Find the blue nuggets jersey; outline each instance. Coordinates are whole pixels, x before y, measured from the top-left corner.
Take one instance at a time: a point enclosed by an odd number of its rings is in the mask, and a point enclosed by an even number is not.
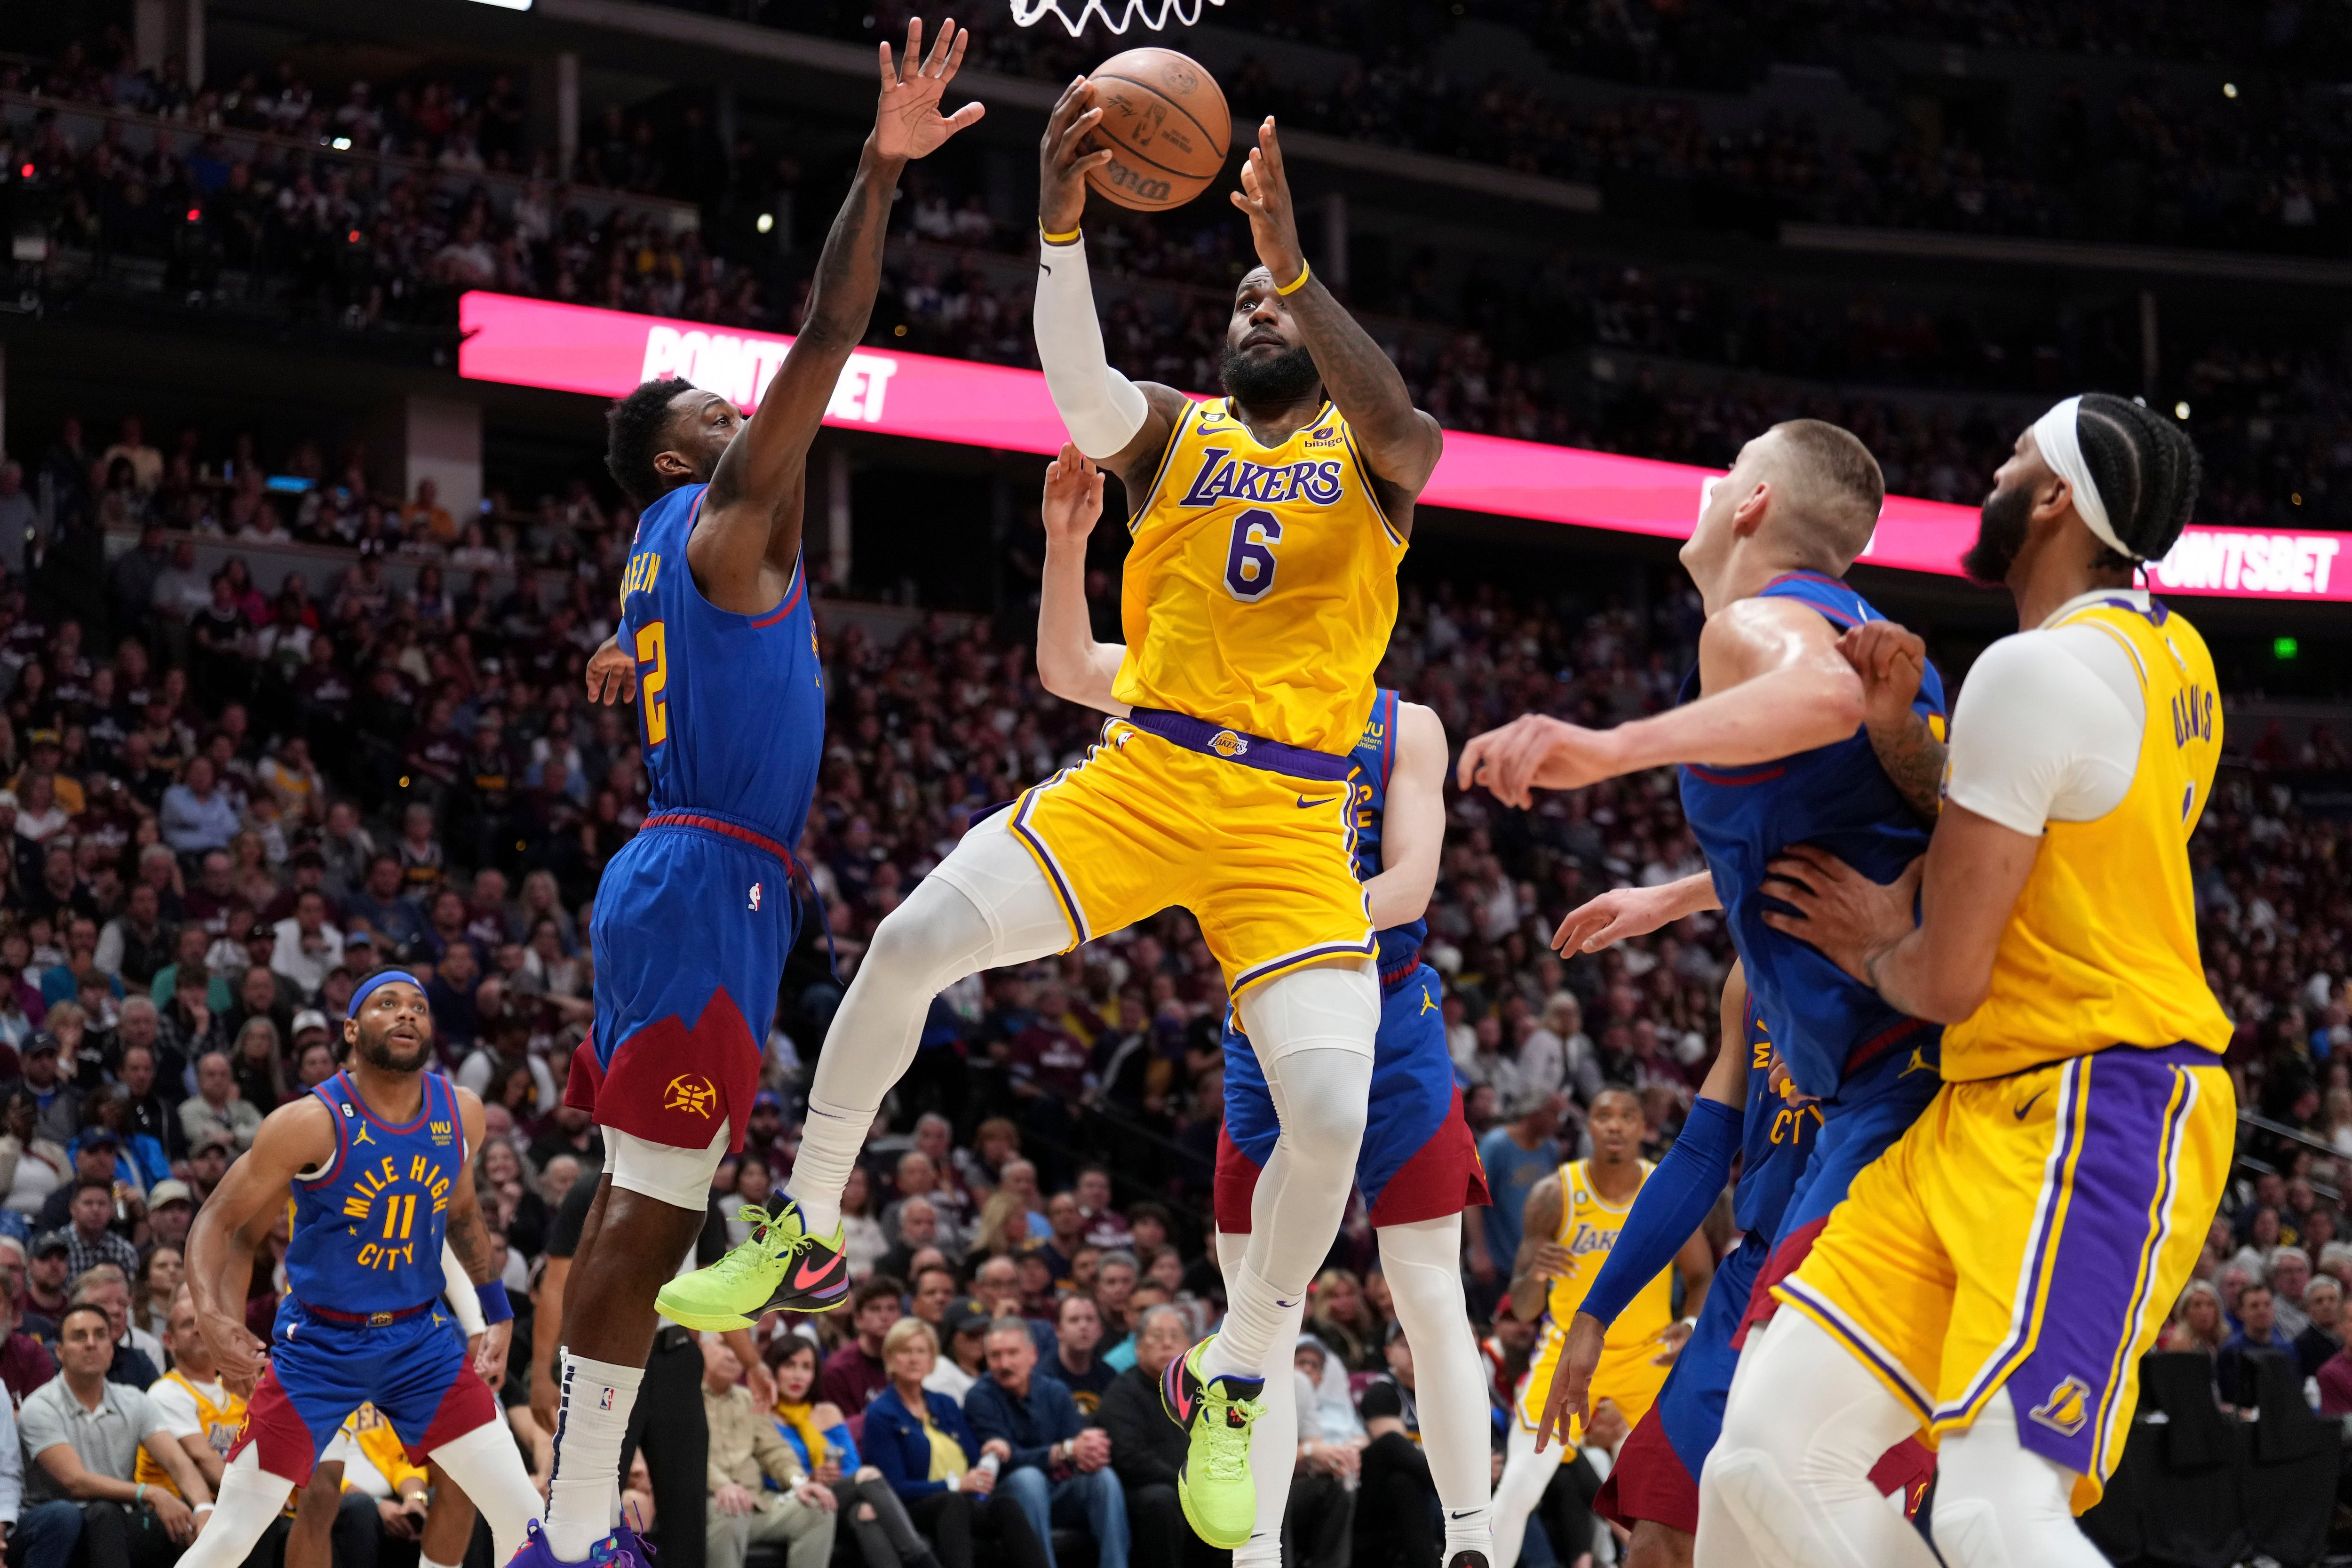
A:
[[[1912,812],[1878,762],[1863,728],[1836,742],[1753,767],[1727,771],[1686,764],[1678,769],[1685,817],[1706,858],[1729,931],[1769,1031],[1799,1089],[1818,1099],[1832,1100],[1846,1072],[1923,1026],[1898,1012],[1801,939],[1771,931],[1761,919],[1767,909],[1793,911],[1761,890],[1767,866],[1780,851],[1799,843],[1815,844],[1879,883],[1891,883],[1927,847],[1931,826]],[[1800,599],[1842,629],[1884,617],[1846,584],[1822,574],[1800,572],[1773,580],[1760,596]],[[1941,738],[1947,711],[1939,676],[1930,664],[1914,706]],[[1697,696],[1698,672],[1685,679],[1680,700]]]
[[[285,1262],[290,1295],[298,1301],[341,1314],[406,1311],[439,1298],[446,1287],[442,1256],[447,1205],[468,1152],[455,1089],[438,1071],[422,1074],[423,1101],[415,1120],[397,1127],[379,1120],[358,1098],[346,1074],[340,1072],[311,1090],[332,1110],[338,1136],[337,1154],[317,1177],[292,1183],[292,1234]]]
[[[1355,870],[1360,880],[1369,880],[1383,869],[1381,857],[1382,831],[1387,789],[1394,767],[1399,693],[1389,689],[1379,689],[1361,738],[1350,752]],[[1423,917],[1378,932],[1378,969],[1384,989],[1391,989],[1408,979],[1416,969],[1428,926]]]
[[[622,586],[619,644],[637,660],[639,723],[651,788],[650,815],[690,813],[753,831],[787,848],[798,845],[822,761],[824,718],[822,675],[803,565],[797,563],[784,598],[775,608],[757,617],[719,609],[704,597],[690,574],[687,548],[708,488],[691,484],[667,492],[642,512]]]
[[[1734,1221],[1740,1231],[1768,1239],[1773,1237],[1808,1159],[1823,1119],[1817,1106],[1791,1104],[1787,1090],[1776,1089],[1771,1083],[1772,1045],[1756,997],[1751,991],[1748,998],[1743,1041],[1748,1056],[1741,1170],[1734,1193]]]

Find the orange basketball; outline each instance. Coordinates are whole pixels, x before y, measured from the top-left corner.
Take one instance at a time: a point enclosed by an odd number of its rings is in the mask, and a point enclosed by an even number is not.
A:
[[[1090,137],[1090,151],[1108,147],[1116,155],[1111,162],[1087,172],[1088,184],[1116,204],[1138,210],[1164,212],[1192,201],[1220,176],[1231,144],[1231,116],[1221,89],[1204,68],[1186,56],[1167,48],[1143,47],[1123,52],[1104,62],[1089,78],[1092,103],[1104,111]]]

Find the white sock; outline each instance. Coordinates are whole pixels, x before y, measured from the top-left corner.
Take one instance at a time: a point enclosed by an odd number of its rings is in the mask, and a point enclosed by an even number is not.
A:
[[[205,1528],[179,1561],[197,1568],[236,1568],[276,1521],[295,1488],[291,1480],[259,1470],[257,1447],[249,1447],[227,1466]]]
[[[1514,1415],[1511,1420],[1504,1473],[1494,1492],[1487,1522],[1492,1542],[1491,1568],[1513,1568],[1519,1559],[1527,1522],[1569,1449],[1558,1437],[1540,1453],[1536,1451],[1536,1438]],[[1585,1543],[1553,1542],[1554,1551],[1568,1564],[1591,1547]]]
[[[457,1563],[437,1563],[430,1559],[425,1558],[420,1553],[419,1562],[419,1568],[462,1568],[462,1564]]]
[[[1287,1334],[1280,1338],[1260,1370],[1267,1381],[1260,1398],[1262,1408],[1253,1426],[1250,1461],[1257,1503],[1256,1518],[1249,1540],[1232,1552],[1234,1568],[1281,1568],[1281,1535],[1290,1485],[1297,1465],[1298,1419],[1293,1360],[1305,1305],[1303,1300],[1288,1313]],[[1215,1240],[1222,1269],[1230,1274],[1241,1268],[1247,1237],[1220,1232]]]
[[[972,831],[879,925],[829,1027],[812,1081],[806,1120],[785,1193],[800,1206],[807,1233],[825,1237],[841,1223],[840,1196],[884,1099],[911,1064],[930,1003],[942,990],[971,973],[1060,952],[1070,942],[1070,925],[1044,875],[1025,848],[1010,836],[1002,812]]]
[[[619,1491],[618,1467],[629,1418],[643,1376],[643,1368],[622,1366],[575,1355],[566,1348],[545,1528],[552,1555],[565,1563],[584,1562],[594,1544],[611,1532],[617,1515]]]

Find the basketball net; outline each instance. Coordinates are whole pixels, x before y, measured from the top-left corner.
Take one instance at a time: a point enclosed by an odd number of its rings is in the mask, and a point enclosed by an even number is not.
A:
[[[1139,21],[1148,30],[1161,31],[1172,17],[1183,27],[1197,26],[1204,0],[1011,0],[1014,21],[1023,27],[1033,26],[1049,15],[1059,21],[1074,39],[1082,34],[1090,19],[1097,19],[1114,35],[1123,34],[1130,25]],[[1223,6],[1224,0],[1207,0],[1208,4]],[[1066,5],[1076,5],[1076,15],[1065,8]]]

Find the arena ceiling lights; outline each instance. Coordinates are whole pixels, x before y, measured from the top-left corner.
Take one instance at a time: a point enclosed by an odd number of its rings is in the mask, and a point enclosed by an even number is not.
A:
[[[735,332],[698,323],[474,290],[461,297],[459,374],[468,379],[613,397],[648,379],[675,374],[751,407],[789,350],[789,337]],[[1673,539],[1687,537],[1707,470],[1677,464],[1454,431],[1421,501],[1428,505]],[[829,406],[825,424],[940,442],[1045,454],[1057,450],[1065,434],[1040,373],[913,353],[863,349],[852,354]],[[2151,568],[2152,585],[2167,593],[2352,602],[2352,562],[2344,559],[2350,534],[2190,527],[2167,560]],[[1949,576],[1977,531],[1977,509],[1890,495],[1866,563]]]

